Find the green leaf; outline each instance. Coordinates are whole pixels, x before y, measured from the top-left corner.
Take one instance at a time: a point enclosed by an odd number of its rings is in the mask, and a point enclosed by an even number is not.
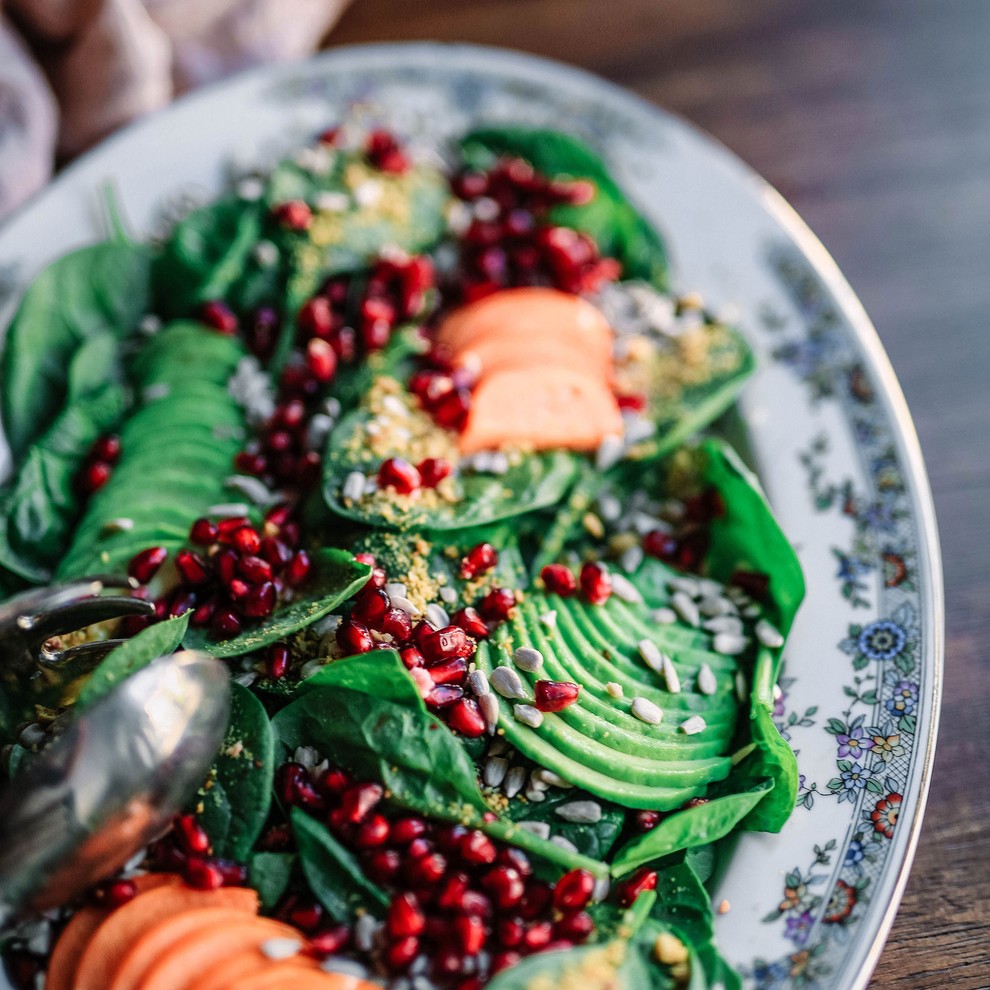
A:
[[[291,808],[291,822],[299,853],[299,862],[312,892],[331,916],[340,923],[350,923],[359,909],[381,918],[389,904],[388,895],[365,876],[356,858],[331,835],[326,826],[313,820],[301,808]]]
[[[188,625],[189,613],[145,628],[109,653],[93,671],[80,689],[77,703],[81,710],[88,708],[127,678],[160,657],[171,654],[179,647]]]
[[[294,853],[261,852],[252,855],[249,861],[248,883],[258,892],[263,910],[272,910],[287,890],[297,858]]]
[[[74,355],[87,339],[107,333],[119,340],[124,338],[148,309],[150,256],[145,248],[115,241],[81,248],[54,261],[29,286],[9,327],[0,364],[0,405],[5,431],[15,465],[20,464],[32,442],[45,434],[63,409]]]
[[[772,781],[766,781],[746,791],[712,799],[705,804],[682,810],[666,816],[654,829],[626,843],[617,851],[610,870],[614,876],[622,876],[644,865],[679,851],[709,844],[728,835],[774,786]]]
[[[312,555],[313,568],[305,586],[292,602],[279,608],[274,615],[257,626],[247,628],[231,640],[213,641],[207,630],[202,628],[190,628],[184,644],[189,648],[203,649],[220,658],[239,656],[256,650],[286,637],[306,627],[351,597],[365,584],[370,573],[369,567],[355,560],[349,552],[337,549],[321,549]]]
[[[240,861],[246,860],[267,819],[271,803],[274,771],[274,736],[264,707],[251,691],[232,680],[231,685],[231,712],[223,744],[213,764],[206,789],[201,790],[199,819],[212,841],[216,854]]]

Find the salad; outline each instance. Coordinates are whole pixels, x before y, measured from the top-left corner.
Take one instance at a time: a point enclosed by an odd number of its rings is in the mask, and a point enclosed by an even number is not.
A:
[[[231,670],[231,720],[209,776],[167,833],[81,902],[42,917],[25,917],[1,948],[15,986],[104,990],[250,987],[345,990],[740,987],[740,978],[718,953],[708,884],[737,829],[779,831],[796,802],[796,760],[771,721],[781,650],[804,591],[802,572],[755,479],[717,428],[755,364],[744,338],[695,296],[672,293],[663,241],[588,146],[565,133],[509,127],[478,128],[449,147],[424,147],[382,128],[352,121],[326,131],[268,171],[240,177],[220,199],[190,211],[158,242],[135,242],[112,209],[112,237],[58,259],[29,286],[7,331],[0,367],[0,411],[15,470],[0,493],[0,590],[4,594],[93,574],[125,573],[155,613],[87,628],[73,641],[128,638],[104,658],[29,677],[0,674],[0,728],[4,774],[13,781],[68,720],[153,658],[182,648],[206,651]]]

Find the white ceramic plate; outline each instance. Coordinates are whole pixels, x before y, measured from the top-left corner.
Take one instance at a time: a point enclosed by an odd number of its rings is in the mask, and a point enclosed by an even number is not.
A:
[[[933,508],[917,440],[897,383],[867,315],[820,244],[776,193],[724,149],[689,126],[597,78],[556,64],[491,49],[416,44],[341,49],[304,64],[258,71],[194,96],[116,136],[71,168],[0,230],[0,326],[5,323],[16,295],[45,264],[67,249],[100,238],[100,187],[112,181],[135,229],[144,236],[160,228],[163,215],[191,191],[205,196],[217,192],[234,164],[268,158],[314,131],[353,113],[381,116],[401,133],[439,139],[486,120],[568,128],[594,145],[668,240],[678,289],[699,290],[714,308],[731,307],[761,362],[741,401],[758,470],[806,570],[809,592],[787,649],[778,722],[797,752],[802,782],[799,807],[781,835],[745,835],[715,893],[721,947],[754,988],[864,988],[906,882],[928,789],[939,703],[942,655],[942,586]]]

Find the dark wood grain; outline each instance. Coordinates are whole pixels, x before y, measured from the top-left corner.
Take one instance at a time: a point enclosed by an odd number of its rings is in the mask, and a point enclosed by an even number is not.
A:
[[[947,649],[942,727],[926,824],[904,900],[871,986],[875,990],[979,990],[990,987],[990,708],[990,398],[990,5],[981,0],[860,0],[844,3],[796,4],[773,0],[438,0],[419,5],[406,0],[357,0],[330,43],[434,37],[506,45],[573,62],[609,77],[692,120],[718,137],[778,187],[818,233],[856,289],[876,323],[907,397],[922,441],[939,516],[946,577]]]

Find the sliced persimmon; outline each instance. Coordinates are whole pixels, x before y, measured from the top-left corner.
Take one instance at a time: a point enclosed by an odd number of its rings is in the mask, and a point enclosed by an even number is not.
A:
[[[232,954],[210,966],[187,986],[184,990],[220,990],[229,985],[238,985],[238,981],[270,968],[274,962],[258,948],[253,946],[243,951]],[[313,970],[319,969],[319,964],[310,957],[299,955],[283,962],[294,964],[298,968]]]
[[[250,948],[261,948],[265,942],[276,939],[304,940],[298,929],[269,918],[245,915],[242,919],[214,926],[185,935],[172,944],[147,968],[139,985],[140,990],[185,990],[192,981],[208,967],[222,959]]]
[[[319,969],[313,970],[301,969],[286,962],[274,964],[269,968],[258,971],[251,975],[224,985],[217,990],[380,990],[379,985],[349,974],[325,971]]]
[[[223,888],[211,891],[202,891],[183,886],[168,885],[145,891],[108,915],[94,932],[79,960],[72,990],[107,990],[112,975],[139,935],[166,916],[201,907],[226,907],[244,911],[250,915],[257,911],[258,897],[256,892],[248,888]]]
[[[150,966],[182,938],[190,933],[233,923],[254,915],[243,910],[218,907],[204,907],[181,911],[167,916],[144,931],[129,948],[120,961],[118,967],[111,975],[107,990],[136,990]]]
[[[483,379],[475,390],[465,429],[458,440],[461,453],[468,454],[483,450],[517,447],[539,450],[562,448],[585,451],[596,449],[606,436],[621,435],[623,427],[620,410],[610,390],[601,380],[568,368],[554,367],[535,367],[498,372]]]
[[[480,379],[506,369],[525,367],[567,367],[610,381],[612,373],[611,361],[603,368],[591,351],[580,347],[572,341],[563,341],[559,333],[522,340],[516,333],[486,336],[473,342],[469,349],[460,353],[452,363],[457,367],[468,367],[474,369]]]
[[[87,906],[75,912],[58,939],[50,956],[46,977],[46,990],[72,990],[79,961],[92,935],[112,911],[109,907]],[[138,893],[163,886],[179,886],[183,881],[175,874],[148,873],[131,878]]]
[[[601,368],[610,367],[613,336],[610,326],[602,313],[587,300],[551,288],[525,287],[500,291],[454,311],[441,322],[436,335],[437,348],[456,361],[459,354],[470,349],[476,341],[489,336],[515,335],[525,340],[551,336],[573,344],[590,355]]]

